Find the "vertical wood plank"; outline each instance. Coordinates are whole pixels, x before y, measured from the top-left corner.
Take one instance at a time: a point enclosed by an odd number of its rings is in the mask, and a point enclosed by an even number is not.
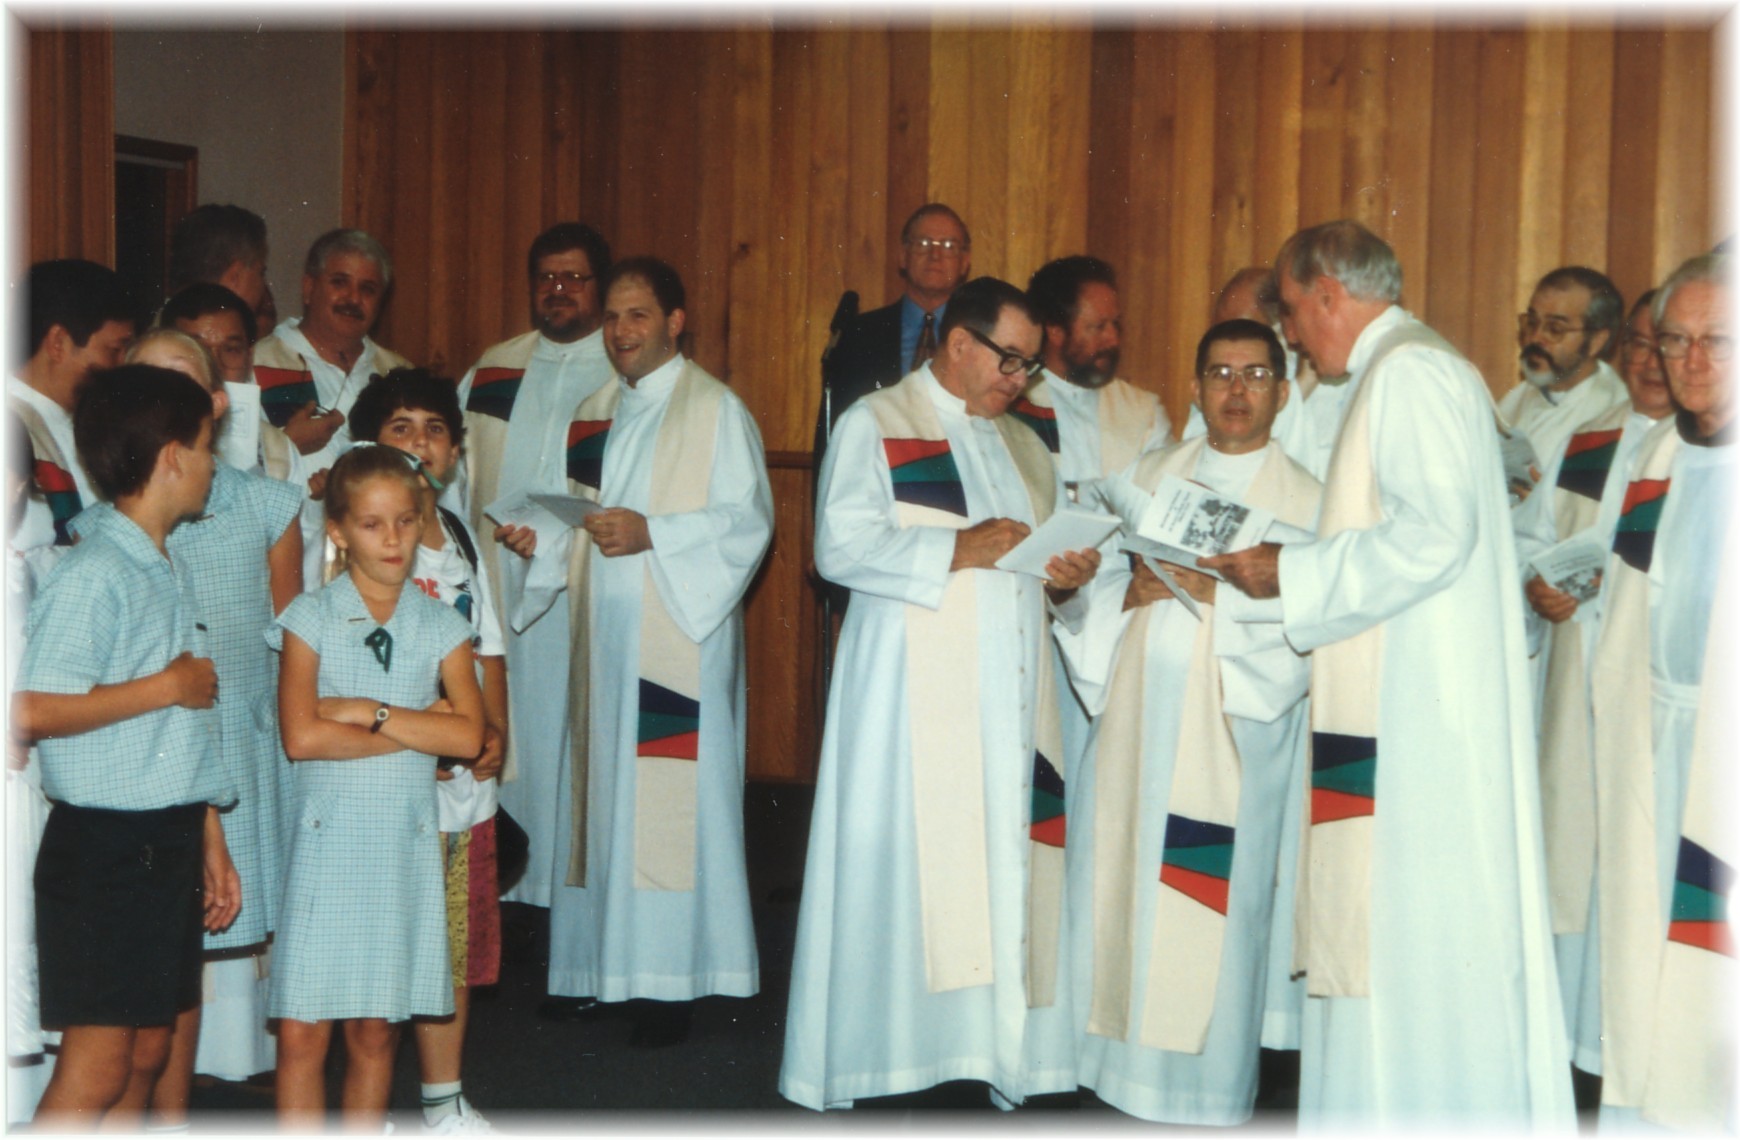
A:
[[[1469,299],[1469,330],[1466,340],[1456,344],[1479,368],[1495,396],[1511,388],[1517,380],[1515,314],[1525,306],[1533,281],[1526,286],[1516,277],[1522,131],[1516,112],[1522,101],[1523,33],[1514,28],[1482,30],[1476,102],[1478,118],[1478,162],[1475,174],[1475,196],[1479,236],[1473,251],[1472,279],[1480,284]]]
[[[1258,56],[1259,72],[1257,79],[1259,110],[1254,158],[1259,170],[1254,183],[1260,190],[1253,211],[1253,263],[1269,264],[1285,239],[1300,227],[1300,199],[1304,77],[1304,31],[1296,25],[1262,32]]]
[[[1600,268],[1607,266],[1607,225],[1610,186],[1608,176],[1613,154],[1611,130],[1614,92],[1614,34],[1612,28],[1574,27],[1569,31],[1565,115],[1564,262]]]
[[[1259,177],[1258,142],[1261,88],[1250,71],[1251,62],[1261,60],[1261,33],[1253,30],[1224,31],[1214,38],[1214,93],[1216,126],[1213,147],[1213,237],[1210,273],[1211,288],[1217,289],[1239,268],[1265,260],[1267,255],[1257,252],[1255,216]]]
[[[883,296],[892,299],[901,293],[903,285],[897,270],[899,232],[907,216],[931,199],[934,191],[930,157],[931,124],[930,120],[932,31],[923,24],[914,27],[898,26],[889,32],[889,87],[890,105],[887,162],[886,256],[883,260]],[[865,298],[866,307],[873,307],[869,298]],[[957,212],[963,206],[956,201]]]
[[[1124,272],[1124,293],[1129,294],[1135,284],[1129,254],[1129,195],[1133,181],[1131,172],[1134,33],[1129,29],[1096,26],[1092,32],[1090,93],[1089,160],[1092,171],[1092,195],[1086,217],[1086,247],[1089,252],[1113,262]]]
[[[1346,102],[1349,33],[1341,27],[1313,26],[1304,33],[1303,88],[1301,117],[1299,226],[1310,226],[1345,216],[1346,177],[1344,156],[1347,133]]]
[[[1386,81],[1389,65],[1390,37],[1387,27],[1370,27],[1348,32],[1345,77],[1346,86],[1344,172],[1347,182],[1342,201],[1343,215],[1357,220],[1380,236],[1389,237],[1390,229],[1386,208],[1389,184],[1394,168],[1388,163],[1385,149]]]
[[[1424,281],[1431,275],[1429,229],[1431,202],[1434,66],[1432,27],[1412,24],[1393,29],[1390,34],[1391,62],[1388,79],[1388,112],[1383,123],[1387,169],[1386,233],[1404,269],[1404,280]]]
[[[1519,281],[1532,283],[1547,272],[1564,263],[1564,204],[1566,193],[1567,110],[1570,37],[1563,18],[1545,17],[1532,20],[1524,32],[1521,119],[1521,175],[1518,196],[1518,251],[1516,275]]]
[[[1474,288],[1472,273],[1476,227],[1475,198],[1476,110],[1469,96],[1470,78],[1478,74],[1478,32],[1454,26],[1434,32],[1433,119],[1429,224],[1427,228],[1429,276],[1410,277],[1410,266],[1404,265],[1404,303],[1423,310],[1424,319],[1454,344],[1466,345],[1471,325],[1468,308]]]
[[[1663,71],[1663,34],[1657,29],[1625,27],[1615,33],[1613,118],[1611,135],[1613,159],[1609,174],[1610,182],[1607,273],[1626,297],[1634,296],[1658,283],[1655,235],[1659,128]]]
[[[1664,32],[1662,47],[1663,68],[1658,140],[1658,181],[1654,227],[1655,246],[1654,279],[1661,281],[1686,258],[1707,251],[1718,237],[1711,228],[1709,207],[1715,182],[1711,161],[1711,137],[1708,125],[1712,101],[1710,37],[1704,29],[1671,27]]]
[[[1128,201],[1126,282],[1142,282],[1140,289],[1125,288],[1121,297],[1126,328],[1132,331],[1125,376],[1162,396],[1175,423],[1180,409],[1167,397],[1171,389],[1173,335],[1168,322],[1168,306],[1172,290],[1168,249],[1172,224],[1169,192],[1173,170],[1174,42],[1169,33],[1142,28],[1132,34],[1130,177],[1124,190]]]

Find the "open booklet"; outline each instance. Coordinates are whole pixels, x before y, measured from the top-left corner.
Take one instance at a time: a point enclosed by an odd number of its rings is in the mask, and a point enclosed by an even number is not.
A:
[[[1608,559],[1608,550],[1590,528],[1575,534],[1531,558],[1530,564],[1547,584],[1571,596],[1581,604],[1597,596],[1600,589],[1600,578]]]
[[[1119,517],[1070,505],[1055,511],[1044,524],[1034,530],[1020,543],[1002,556],[995,564],[998,569],[1023,573],[1042,578],[1047,577],[1045,568],[1050,559],[1064,552],[1096,547],[1117,530],[1121,523]]]
[[[1163,475],[1133,534],[1125,537],[1122,548],[1158,562],[1164,561],[1198,570],[1218,579],[1220,574],[1196,566],[1198,557],[1245,549],[1263,541],[1274,520],[1272,514],[1175,475]]]

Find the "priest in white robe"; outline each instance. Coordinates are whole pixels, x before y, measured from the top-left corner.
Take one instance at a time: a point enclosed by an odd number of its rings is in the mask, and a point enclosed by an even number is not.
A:
[[[1096,717],[1092,742],[1075,783],[1068,854],[1071,934],[1077,1020],[1084,1023],[1078,1080],[1110,1105],[1150,1121],[1228,1126],[1249,1119],[1256,1098],[1276,868],[1297,853],[1282,849],[1291,779],[1304,773],[1308,661],[1285,643],[1279,624],[1233,621],[1244,595],[1193,569],[1166,566],[1200,608],[1195,615],[1143,564],[1122,556],[1111,560],[1089,589],[1087,621],[1080,633],[1058,630],[1080,690]],[[1288,399],[1282,343],[1265,324],[1236,319],[1213,326],[1199,344],[1193,394],[1208,426],[1205,436],[1144,457],[1104,489],[1133,533],[1164,475],[1193,480],[1303,531],[1315,530],[1321,485],[1269,438],[1277,410]]]
[[[1726,257],[1713,254],[1684,263],[1662,286],[1655,301],[1656,337],[1677,411],[1648,433],[1633,464],[1607,570],[1607,610],[1592,665],[1596,763],[1599,950],[1602,1028],[1602,1128],[1635,1128],[1638,1123],[1699,1132],[1735,1129],[1734,941],[1728,915],[1737,860],[1732,824],[1734,709],[1732,642],[1711,632],[1733,630],[1733,591],[1717,588],[1736,573],[1740,550],[1732,520],[1735,459],[1730,276]]]
[[[982,277],[956,290],[943,321],[938,356],[891,387],[862,397],[841,417],[821,475],[815,555],[821,575],[853,591],[837,650],[812,819],[780,1078],[781,1094],[812,1109],[850,1107],[857,1099],[915,1092],[954,1079],[986,1082],[999,1107],[1078,1087],[1061,902],[1067,794],[1061,777],[1047,629],[1047,600],[1070,607],[1098,564],[1097,551],[1068,552],[1049,560],[1048,581],[993,566],[1050,513],[1064,492],[1046,448],[1028,428],[1004,413],[1039,364],[1040,330],[1024,294],[1004,282]]]
[[[254,373],[260,387],[262,423],[260,443],[264,470],[271,477],[291,482],[310,496],[310,478],[326,470],[352,443],[345,423],[357,397],[372,378],[411,363],[369,338],[392,281],[391,258],[377,240],[360,230],[337,229],[318,237],[307,254],[302,282],[302,318],[284,320],[255,346]],[[311,497],[305,499],[302,513],[304,589],[319,590],[326,544],[324,512]]]
[[[1563,449],[1572,431],[1627,401],[1627,386],[1608,362],[1618,346],[1624,315],[1624,300],[1610,280],[1598,271],[1578,265],[1551,270],[1536,286],[1527,310],[1519,315],[1517,332],[1523,381],[1507,392],[1499,404],[1499,412],[1507,424],[1527,437],[1536,457],[1538,477],[1552,457]]]
[[[459,396],[466,420],[465,479],[457,491],[479,541],[479,554],[501,607],[511,684],[509,748],[501,786],[501,804],[529,835],[526,873],[504,895],[504,900],[549,906],[552,886],[565,878],[565,867],[557,867],[558,786],[569,755],[567,691],[570,635],[567,608],[560,600],[540,606],[525,599],[522,576],[514,575],[498,542],[525,529],[498,525],[485,512],[498,502],[523,493],[567,493],[566,448],[568,426],[579,403],[615,378],[603,344],[598,281],[611,267],[609,246],[591,227],[571,222],[554,225],[534,239],[527,258],[533,330],[489,348],[460,382]]]
[[[1610,548],[1625,496],[1632,462],[1646,434],[1673,409],[1656,344],[1650,306],[1653,290],[1635,303],[1619,350],[1620,370],[1630,398],[1577,430],[1547,464],[1540,491],[1514,510],[1518,556],[1530,615],[1527,628],[1534,657],[1544,834],[1555,946],[1575,1066],[1594,1075],[1601,1073],[1599,981],[1594,942],[1588,935],[1595,868],[1596,808],[1588,662],[1598,637],[1607,583],[1604,574],[1599,593],[1584,602],[1542,580],[1530,561],[1560,541],[1582,534],[1602,549]]]
[[[567,561],[572,653],[569,700],[572,755],[558,786],[557,881],[551,896],[549,993],[612,1002],[641,998],[679,1004],[704,995],[752,996],[759,988],[759,968],[748,892],[743,827],[745,688],[742,601],[772,536],[772,504],[759,430],[740,399],[676,350],[686,316],[682,283],[672,268],[649,257],[616,262],[604,283],[603,339],[618,377],[580,404],[568,428],[569,489],[603,504],[556,554]],[[642,1044],[670,1044],[687,1034],[687,1005],[649,1014],[636,1029]]]
[[[1422,1125],[1573,1127],[1569,1059],[1550,936],[1532,717],[1511,521],[1489,395],[1477,370],[1436,334],[1397,306],[1402,274],[1391,248],[1356,222],[1339,220],[1299,232],[1277,256],[1284,322],[1326,374],[1349,372],[1357,385],[1326,479],[1318,542],[1280,546],[1270,543],[1204,560],[1253,598],[1280,596],[1285,637],[1299,652],[1313,651],[1310,816],[1303,833],[1295,955],[1308,986],[1301,1055],[1301,1127]]]

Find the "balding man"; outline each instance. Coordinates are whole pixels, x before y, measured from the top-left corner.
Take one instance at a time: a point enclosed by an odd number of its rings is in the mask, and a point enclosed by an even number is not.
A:
[[[1349,374],[1354,391],[1326,480],[1318,542],[1281,547],[1271,543],[1201,561],[1253,598],[1279,597],[1283,631],[1295,650],[1313,653],[1309,826],[1303,828],[1295,960],[1307,978],[1299,1091],[1301,1127],[1398,1127],[1424,1123],[1571,1128],[1575,1114],[1547,909],[1528,673],[1511,521],[1489,394],[1477,370],[1438,335],[1400,308],[1401,270],[1390,247],[1355,221],[1338,221],[1306,229],[1287,240],[1276,258],[1283,322],[1326,375]]]

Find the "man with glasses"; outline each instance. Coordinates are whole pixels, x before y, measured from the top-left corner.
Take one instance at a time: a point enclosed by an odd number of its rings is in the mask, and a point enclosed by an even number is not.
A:
[[[842,412],[865,393],[891,385],[933,356],[941,342],[940,326],[946,314],[949,297],[968,276],[971,263],[971,242],[967,227],[956,212],[942,203],[927,203],[915,211],[901,228],[898,273],[905,283],[904,294],[891,304],[856,317],[840,334],[838,340],[824,357],[824,392],[831,394],[818,421],[818,441],[825,442]]]
[[[1735,732],[1733,646],[1719,634],[1734,627],[1732,582],[1740,561],[1740,531],[1731,523],[1735,461],[1731,275],[1726,255],[1705,255],[1682,264],[1660,288],[1653,305],[1656,336],[1676,412],[1649,430],[1633,461],[1605,575],[1605,611],[1591,667],[1597,807],[1596,878],[1600,976],[1601,1130],[1651,1125],[1693,1132],[1731,1130],[1734,1122],[1734,949],[1729,918],[1734,865],[1740,862],[1731,815]]]
[[[1649,291],[1637,300],[1628,319],[1618,355],[1619,369],[1630,398],[1576,429],[1556,455],[1548,457],[1541,491],[1515,510],[1518,558],[1526,582],[1525,598],[1533,614],[1527,625],[1531,646],[1541,646],[1535,657],[1542,804],[1552,916],[1562,992],[1576,1067],[1589,1075],[1601,1073],[1599,990],[1592,940],[1586,937],[1594,878],[1596,828],[1591,707],[1586,661],[1597,639],[1607,582],[1586,603],[1546,582],[1531,567],[1532,559],[1559,541],[1584,532],[1603,548],[1610,547],[1623,504],[1632,459],[1648,432],[1673,409],[1655,338]]]
[[[1076,1089],[1075,1039],[1062,920],[1064,812],[1047,603],[1071,612],[1100,559],[1092,549],[1050,558],[1045,579],[995,568],[995,563],[1052,514],[1064,492],[1048,451],[1029,428],[1004,413],[1040,367],[1040,327],[1024,293],[1005,282],[981,277],[956,291],[938,334],[938,354],[893,386],[866,396],[844,415],[822,469],[815,556],[821,575],[853,591],[841,634],[824,733],[798,926],[780,1089],[788,1099],[817,1110],[962,1080],[986,1082],[999,1105]]]
[[[1277,871],[1296,856],[1284,843],[1292,785],[1304,775],[1308,663],[1285,643],[1279,623],[1238,621],[1240,592],[1191,567],[1163,565],[1200,612],[1192,612],[1145,563],[1119,556],[1089,586],[1086,625],[1078,632],[1058,631],[1079,690],[1098,720],[1072,801],[1068,851],[1071,941],[1078,1017],[1085,1020],[1078,1079],[1109,1104],[1146,1120],[1232,1126],[1249,1118],[1256,1094],[1274,904],[1291,920],[1291,890],[1277,895]],[[1264,323],[1240,319],[1214,325],[1199,342],[1193,395],[1206,420],[1206,434],[1169,450],[1145,454],[1107,490],[1133,529],[1166,475],[1197,482],[1307,532],[1315,527],[1322,485],[1270,438],[1277,413],[1289,398],[1282,344]]]
[[[1519,362],[1523,380],[1501,399],[1498,410],[1509,426],[1526,435],[1542,467],[1562,447],[1574,429],[1626,401],[1626,387],[1608,362],[1617,348],[1625,309],[1622,297],[1607,276],[1587,267],[1573,266],[1552,270],[1538,282],[1526,311],[1518,315]]]
[[[500,802],[527,833],[531,845],[524,875],[503,898],[548,907],[553,882],[560,882],[564,870],[555,867],[558,777],[567,757],[569,630],[567,605],[553,605],[538,613],[524,612],[523,577],[506,574],[501,541],[519,539],[526,528],[499,525],[484,512],[502,499],[524,492],[567,493],[566,432],[576,407],[614,376],[603,344],[599,281],[612,265],[609,245],[594,228],[577,222],[561,222],[540,233],[531,243],[526,263],[531,330],[488,349],[460,382],[459,396],[465,415],[465,503],[494,595],[501,600],[507,662],[511,676],[508,760],[500,784]],[[573,1002],[558,1002],[543,1011],[551,1015],[571,1013]]]
[[[1272,542],[1202,560],[1253,599],[1277,598],[1282,632],[1295,651],[1312,653],[1309,826],[1302,827],[1296,958],[1307,984],[1301,1048],[1300,1127],[1454,1125],[1569,1129],[1574,1117],[1543,870],[1534,734],[1512,524],[1488,390],[1476,369],[1442,338],[1398,306],[1402,272],[1391,247],[1354,220],[1312,226],[1288,239],[1276,257],[1283,323],[1326,375],[1349,374],[1355,386],[1325,482],[1318,541],[1280,546]]]

